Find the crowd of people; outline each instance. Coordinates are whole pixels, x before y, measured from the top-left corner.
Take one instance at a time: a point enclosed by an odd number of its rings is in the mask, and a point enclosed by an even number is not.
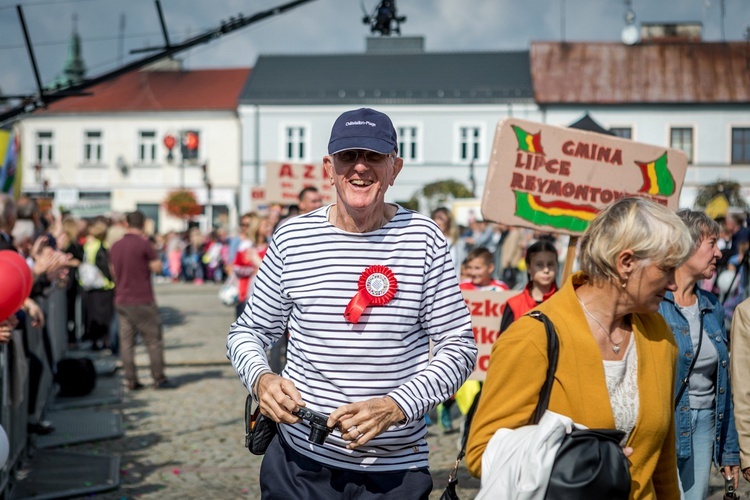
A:
[[[609,205],[590,223],[576,250],[578,273],[559,279],[569,240],[548,234],[486,222],[473,214],[465,227],[457,225],[450,210],[440,206],[428,217],[384,200],[403,167],[395,130],[388,115],[366,108],[345,112],[334,122],[324,163],[327,178],[338,194],[335,202],[324,207],[316,188],[304,188],[296,206],[242,214],[237,235],[218,229],[206,235],[195,226],[182,233],[148,235],[143,213],[86,219],[42,213],[32,198],[0,195],[0,248],[20,252],[32,271],[33,289],[16,314],[0,323],[0,343],[14,342],[11,331],[45,323],[44,312],[35,299],[54,286],[68,295],[68,347],[107,350],[120,355],[128,389],[143,389],[133,361],[138,332],[146,345],[155,389],[175,388],[165,374],[162,331],[151,280],[227,283],[236,287],[236,316],[227,338],[227,356],[263,415],[274,422],[259,479],[264,498],[325,497],[379,498],[384,497],[427,498],[433,488],[427,460],[427,416],[436,409],[441,427],[452,432],[452,399],[468,386],[474,401],[466,421],[466,455],[469,472],[481,478],[485,495],[507,495],[513,486],[485,480],[509,449],[494,437],[502,430],[523,428],[532,423],[548,373],[547,329],[528,312],[541,312],[552,324],[560,346],[547,409],[586,427],[620,430],[622,454],[629,458],[630,498],[706,498],[712,466],[736,487],[742,474],[750,482],[750,301],[742,302],[750,237],[744,218],[733,215],[717,221],[696,210],[673,211],[642,198],[623,198]],[[484,383],[466,382],[476,363],[477,349],[463,290],[519,292],[504,304]],[[311,421],[325,434],[323,442],[311,442]],[[45,422],[30,422],[31,432],[46,432]],[[731,283],[722,283],[721,270],[732,273]],[[82,321],[74,305],[81,303]]]
[[[154,387],[162,389],[174,387],[164,374],[162,331],[152,287],[152,273],[162,273],[161,262],[154,239],[145,233],[146,220],[143,214],[136,211],[121,217],[108,218],[103,216],[88,219],[57,215],[41,210],[34,198],[22,197],[17,200],[3,193],[0,197],[0,248],[19,253],[32,271],[33,286],[21,309],[2,324],[22,331],[28,326],[43,328],[44,343],[50,345],[49,334],[45,329],[46,311],[36,302],[50,295],[53,290],[64,290],[67,305],[65,322],[67,349],[111,350],[112,354],[121,356],[129,389],[138,389],[144,386],[137,380],[133,358],[137,331],[141,334],[150,356]],[[32,393],[38,381],[42,363],[46,362],[53,373],[58,374],[56,363],[47,347],[45,360],[29,350],[25,335],[21,335],[30,372],[29,377]],[[32,432],[47,432],[42,422],[30,422]],[[11,343],[13,337],[3,336],[0,340]],[[32,415],[35,396],[30,397]],[[133,312],[134,307],[149,310]]]
[[[506,463],[511,445],[496,436],[533,423],[544,380],[552,380],[547,410],[583,426],[620,431],[620,453],[627,458],[626,498],[706,498],[712,465],[736,488],[741,474],[750,481],[750,380],[748,369],[750,301],[740,303],[730,324],[725,301],[743,287],[743,263],[748,245],[746,223],[735,216],[717,221],[689,209],[678,213],[642,198],[623,198],[606,207],[590,224],[576,250],[578,272],[558,282],[569,241],[538,232],[488,223],[472,217],[466,227],[458,227],[447,207],[435,209],[429,219],[383,200],[403,167],[390,118],[376,111],[364,108],[343,113],[334,123],[324,164],[337,202],[289,220],[264,241],[263,265],[253,264],[253,282],[228,336],[227,355],[262,414],[276,423],[265,453],[260,480],[264,499],[306,495],[313,491],[328,497],[378,498],[397,494],[409,498],[427,498],[432,488],[425,456],[426,415],[441,405],[449,410],[451,398],[465,385],[476,358],[470,318],[460,290],[519,291],[504,306],[484,385],[476,389],[465,450],[469,472],[482,479],[483,498],[514,498],[512,481],[498,485],[494,463]],[[558,340],[556,369],[548,375],[547,330],[537,314],[545,315]],[[272,368],[267,353],[279,339],[288,339],[286,366]],[[307,408],[325,424],[326,440],[313,443]],[[547,468],[525,474],[540,480],[539,498],[543,498],[551,470]],[[736,275],[734,289],[716,279],[722,268]]]

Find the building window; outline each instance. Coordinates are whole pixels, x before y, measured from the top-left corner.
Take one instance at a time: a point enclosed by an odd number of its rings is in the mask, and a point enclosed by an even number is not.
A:
[[[36,161],[40,164],[50,164],[54,161],[53,133],[50,131],[39,131],[36,135]]]
[[[138,144],[138,161],[142,164],[152,164],[156,162],[157,149],[156,132],[154,131],[139,131]]]
[[[398,146],[399,148],[399,156],[406,160],[417,161],[419,157],[418,150],[418,131],[417,127],[407,126],[405,127],[398,127],[397,131],[399,140]]]
[[[290,126],[285,128],[284,149],[284,159],[290,161],[305,161],[307,150],[306,146],[307,136],[305,127],[299,126]]]
[[[459,160],[469,162],[480,158],[480,147],[481,131],[479,127],[459,127]]]
[[[147,220],[153,221],[153,231],[157,234],[160,230],[160,220],[159,213],[160,205],[156,204],[136,203],[136,210],[141,212],[145,216]]]
[[[90,164],[101,163],[102,155],[102,131],[85,131],[84,136],[84,163]]]
[[[671,128],[670,139],[670,146],[675,149],[682,151],[686,154],[688,163],[693,164],[693,129],[690,127],[676,127]]]
[[[750,164],[750,128],[732,128],[732,164]]]
[[[611,133],[618,137],[626,139],[632,139],[632,127],[613,127],[609,129]]]

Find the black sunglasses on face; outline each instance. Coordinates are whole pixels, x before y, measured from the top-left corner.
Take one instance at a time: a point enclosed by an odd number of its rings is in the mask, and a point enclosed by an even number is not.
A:
[[[367,150],[353,150],[346,150],[336,153],[335,155],[339,161],[345,164],[355,164],[361,155],[363,162],[372,165],[378,165],[383,164],[390,155]]]

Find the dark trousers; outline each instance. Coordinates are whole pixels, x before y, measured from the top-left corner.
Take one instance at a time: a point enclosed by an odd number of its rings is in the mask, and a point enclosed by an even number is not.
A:
[[[110,341],[109,336],[110,326],[115,313],[114,308],[114,290],[108,290],[99,289],[95,290],[84,291],[83,296],[83,302],[85,314],[85,328],[83,338],[94,342],[94,343],[102,341],[104,345],[108,346]]]
[[[262,500],[290,500],[294,499],[327,500],[377,500],[392,499],[405,500],[428,499],[433,485],[429,471],[425,468],[391,472],[358,472],[330,467],[308,458],[294,451],[282,441],[278,434],[267,448],[261,467],[260,480]]]
[[[115,307],[119,321],[120,347],[120,355],[123,365],[125,378],[132,387],[138,380],[135,363],[135,345],[136,335],[139,331],[148,352],[152,377],[155,383],[162,382],[166,378],[164,374],[164,345],[161,324],[156,303],[140,305],[119,305]]]

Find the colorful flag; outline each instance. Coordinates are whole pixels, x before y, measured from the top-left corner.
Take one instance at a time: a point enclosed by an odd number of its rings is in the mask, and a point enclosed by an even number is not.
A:
[[[0,130],[0,159],[2,162],[0,165],[0,192],[5,193],[11,193],[14,189],[18,160],[20,149],[20,143],[18,135],[15,131],[4,130]]]
[[[544,155],[544,152],[541,141],[541,132],[536,134],[532,134],[512,124],[512,127],[518,141],[518,149],[525,152],[540,154]]]
[[[596,217],[598,210],[590,205],[577,205],[562,201],[543,202],[538,196],[534,196],[529,193],[514,190],[516,205],[515,215],[536,225],[545,225],[558,229],[562,229],[577,232],[583,232],[591,221]]]
[[[641,170],[643,177],[643,184],[639,192],[653,195],[670,196],[675,192],[675,182],[673,177],[668,168],[666,151],[662,156],[649,163],[635,162]]]

